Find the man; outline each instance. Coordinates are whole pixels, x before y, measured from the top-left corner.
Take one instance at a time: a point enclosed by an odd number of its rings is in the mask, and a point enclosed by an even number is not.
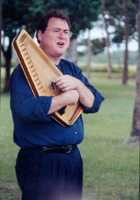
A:
[[[80,116],[72,126],[64,127],[56,122],[52,117],[55,111],[59,110],[66,105],[76,104],[79,100],[84,113],[94,113],[98,111],[101,103],[104,99],[100,94],[88,81],[83,75],[81,69],[72,63],[62,59],[61,57],[69,47],[71,34],[70,27],[70,23],[68,17],[60,11],[49,11],[46,15],[41,18],[38,24],[37,31],[37,38],[41,48],[64,75],[61,76],[54,80],[54,83],[62,92],[59,96],[43,96],[35,98],[28,84],[20,65],[15,69],[11,77],[11,107],[14,125],[14,142],[21,148],[18,155],[16,165],[16,172],[18,183],[22,191],[22,200],[80,200],[82,196],[83,168],[81,156],[77,145],[82,142],[84,134],[82,116]]]

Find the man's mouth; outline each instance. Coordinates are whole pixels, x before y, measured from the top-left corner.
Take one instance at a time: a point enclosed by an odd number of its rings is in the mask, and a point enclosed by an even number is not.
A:
[[[64,47],[64,42],[58,42],[57,44],[62,47],[63,45]]]

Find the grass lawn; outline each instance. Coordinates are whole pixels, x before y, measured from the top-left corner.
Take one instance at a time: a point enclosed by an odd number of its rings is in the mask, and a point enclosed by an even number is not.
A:
[[[130,80],[128,86],[121,86],[121,80],[118,74],[113,76],[111,80],[106,79],[106,74],[92,72],[91,82],[102,94],[106,99],[102,105],[100,111],[93,115],[94,114],[83,115],[85,127],[85,137],[83,142],[79,145],[84,163],[84,183],[83,200],[138,200],[138,190],[139,156],[138,146],[132,145],[131,146],[123,145],[123,141],[129,137],[131,131],[135,92],[135,84],[134,80]],[[13,143],[13,129],[12,118],[9,105],[9,94],[1,95],[1,106],[0,129],[0,148],[1,152],[0,157],[0,200],[20,200],[20,190],[17,185],[14,168],[17,153],[19,148]]]

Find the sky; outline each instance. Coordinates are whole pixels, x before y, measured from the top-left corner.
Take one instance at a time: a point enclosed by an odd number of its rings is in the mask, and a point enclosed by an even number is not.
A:
[[[91,39],[95,39],[99,38],[106,37],[106,34],[103,28],[95,27],[94,28],[90,30],[90,37]],[[138,42],[135,40],[131,40],[130,42],[129,40],[128,49],[130,51],[137,51],[138,49]],[[86,30],[85,32],[80,34],[78,38],[78,42],[79,41],[83,39],[87,39],[88,37],[88,33]],[[118,51],[118,49],[117,45],[115,44],[113,44],[110,48],[110,50],[111,52],[116,51]],[[123,42],[120,46],[120,49],[119,50],[125,50],[125,45]],[[79,51],[80,51],[85,48],[83,47],[79,47]]]

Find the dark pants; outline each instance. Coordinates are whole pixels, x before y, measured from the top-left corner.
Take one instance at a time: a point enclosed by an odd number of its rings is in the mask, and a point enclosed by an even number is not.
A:
[[[22,200],[81,200],[82,196],[83,169],[82,161],[78,147],[77,146],[72,152],[67,154],[63,153],[45,152],[39,149],[21,149],[18,155],[17,159],[16,168],[16,172],[18,183],[22,191]]]

